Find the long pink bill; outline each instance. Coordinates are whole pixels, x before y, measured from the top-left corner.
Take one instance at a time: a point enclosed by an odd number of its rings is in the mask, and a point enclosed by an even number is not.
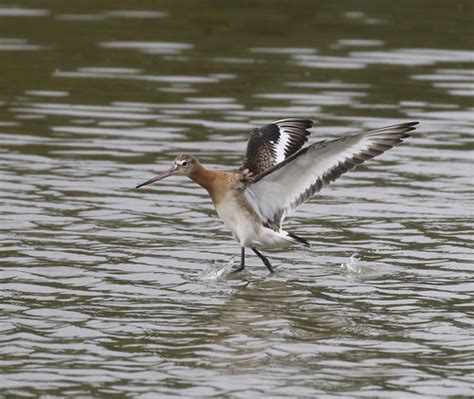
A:
[[[163,179],[170,176],[174,175],[176,173],[176,169],[177,168],[173,167],[168,170],[167,170],[152,178],[136,186],[135,188],[139,188],[153,183]]]

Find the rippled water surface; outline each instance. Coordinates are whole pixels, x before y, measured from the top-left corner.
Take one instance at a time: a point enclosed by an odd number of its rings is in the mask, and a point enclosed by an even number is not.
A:
[[[72,397],[246,397],[372,397],[409,398],[474,396],[474,292],[472,235],[474,102],[473,4],[470,0],[450,2],[282,2],[106,1],[5,1],[0,6],[0,249],[0,396],[47,398]],[[278,271],[270,276],[258,258],[249,253],[246,271],[229,276],[232,265],[239,263],[239,247],[218,219],[204,189],[179,176],[136,191],[133,186],[167,168],[177,152],[194,152],[207,166],[228,171],[239,166],[250,129],[287,116],[313,118],[312,140],[407,121],[420,120],[419,128],[406,143],[338,180],[287,220],[288,229],[312,242],[312,248],[266,252]]]

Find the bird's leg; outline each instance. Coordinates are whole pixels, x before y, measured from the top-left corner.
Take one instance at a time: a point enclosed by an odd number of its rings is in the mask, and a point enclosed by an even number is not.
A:
[[[244,270],[245,266],[245,247],[241,247],[241,262],[239,267],[231,271],[231,273],[236,273],[241,271]]]
[[[274,270],[271,264],[267,258],[255,248],[252,247],[253,252],[261,259],[270,272],[270,273],[274,273]]]

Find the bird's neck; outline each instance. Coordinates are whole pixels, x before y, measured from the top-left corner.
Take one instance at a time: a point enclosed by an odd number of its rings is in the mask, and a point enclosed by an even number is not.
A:
[[[219,203],[226,195],[236,182],[238,180],[236,174],[232,173],[211,170],[207,169],[200,164],[193,172],[189,174],[190,178],[207,190],[212,199],[215,204]]]

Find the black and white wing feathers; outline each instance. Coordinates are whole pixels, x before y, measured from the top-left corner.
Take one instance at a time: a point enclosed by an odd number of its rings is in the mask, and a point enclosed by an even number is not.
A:
[[[335,180],[348,171],[367,160],[379,155],[403,141],[415,127],[418,122],[410,122],[345,136],[330,140],[324,140],[311,145],[297,152],[272,168],[256,176],[253,182],[248,184],[244,192],[247,199],[257,211],[263,222],[281,226],[286,214],[310,198],[324,186]]]
[[[312,125],[312,120],[297,118],[288,118],[273,122],[260,128],[254,129],[250,135],[244,160],[240,170],[248,169],[254,176],[262,173],[270,169],[283,161],[298,151],[307,141],[310,134],[308,130]]]

